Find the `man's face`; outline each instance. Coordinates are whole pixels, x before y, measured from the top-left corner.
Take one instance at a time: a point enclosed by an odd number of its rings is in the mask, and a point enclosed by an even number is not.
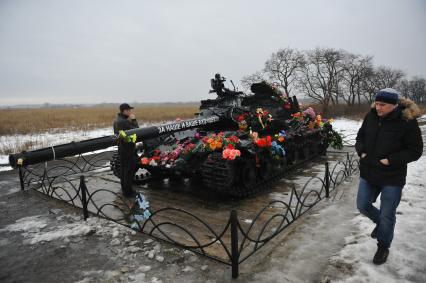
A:
[[[375,104],[375,108],[377,112],[378,116],[382,117],[393,111],[397,106],[397,105],[387,103],[379,101],[376,101]]]
[[[122,114],[126,116],[130,116],[132,112],[132,110],[130,109],[127,109],[123,110]]]

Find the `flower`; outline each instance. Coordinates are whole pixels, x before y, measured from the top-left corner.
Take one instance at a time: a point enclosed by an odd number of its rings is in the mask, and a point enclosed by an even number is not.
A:
[[[256,141],[255,142],[257,146],[262,148],[265,147],[271,147],[272,142],[271,141],[271,136],[267,136],[264,138],[260,138]]]
[[[279,157],[283,157],[285,156],[285,152],[284,148],[275,141],[273,141],[271,145],[272,147],[272,153],[277,156]]]
[[[237,116],[236,119],[238,122],[241,122],[245,120],[248,115],[247,113],[243,113],[243,114]]]
[[[144,209],[145,210],[149,208],[149,203],[143,195],[142,193],[139,193],[136,198],[138,204],[140,209]]]
[[[316,116],[315,112],[312,107],[308,107],[307,109],[303,111],[303,115],[310,117],[313,121],[314,120]]]
[[[147,157],[143,157],[141,160],[141,164],[144,165],[148,165],[150,161]]]
[[[316,125],[319,127],[321,127],[322,122],[322,118],[321,115],[317,115],[315,121]]]
[[[238,123],[238,125],[240,130],[246,130],[248,126],[246,121],[244,120]]]
[[[291,109],[291,104],[289,102],[285,102],[287,103],[284,103],[283,107],[285,107],[283,108],[288,110]]]
[[[146,218],[144,219],[148,219],[151,215],[150,211],[149,210],[145,210],[143,214],[143,216]]]
[[[227,138],[230,142],[234,143],[238,143],[239,142],[239,138],[237,136],[233,135],[234,136],[231,136]]]
[[[240,150],[236,149],[233,149],[227,148],[223,150],[222,155],[223,159],[229,160],[233,160],[237,157],[241,156],[241,154]]]
[[[230,150],[231,149],[225,149],[224,151],[223,149],[222,155],[223,159],[228,159],[229,158]]]

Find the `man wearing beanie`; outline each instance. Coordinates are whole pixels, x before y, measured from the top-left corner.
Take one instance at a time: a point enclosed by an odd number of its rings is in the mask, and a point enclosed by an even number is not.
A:
[[[371,234],[372,238],[377,239],[378,248],[373,259],[373,263],[382,264],[386,262],[393,237],[396,218],[396,210],[400,202],[402,191],[406,181],[407,164],[420,158],[423,151],[423,143],[420,129],[416,118],[421,114],[418,107],[412,100],[401,98],[397,91],[391,88],[381,89],[376,95],[372,108],[366,116],[357,134],[355,147],[360,159],[360,180],[357,198],[357,207],[360,212],[372,220],[376,225]],[[380,208],[373,205],[380,194]]]

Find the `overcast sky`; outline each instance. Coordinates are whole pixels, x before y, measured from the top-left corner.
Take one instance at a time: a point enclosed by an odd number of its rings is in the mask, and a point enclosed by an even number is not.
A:
[[[214,97],[209,91],[209,80],[216,72],[220,72],[227,78],[239,83],[241,78],[263,68],[264,63],[271,53],[281,48],[288,47],[304,50],[325,47],[341,48],[354,53],[374,56],[374,65],[384,65],[403,70],[410,76],[426,77],[426,0],[357,0],[239,1],[222,0],[208,1],[143,1],[33,0],[0,0],[0,105],[44,103],[73,103],[194,101]]]

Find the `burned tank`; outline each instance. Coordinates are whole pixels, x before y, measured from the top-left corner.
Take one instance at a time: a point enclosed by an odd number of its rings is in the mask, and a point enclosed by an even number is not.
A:
[[[301,111],[296,97],[282,93],[276,85],[265,82],[256,83],[251,86],[252,94],[248,95],[234,89],[224,88],[226,79],[217,73],[211,81],[211,93],[215,93],[217,98],[202,100],[199,110],[195,118],[157,126],[153,135],[143,139],[143,145],[138,156],[138,171],[135,175],[135,181],[145,183],[155,179],[167,178],[171,181],[189,178],[216,192],[237,197],[245,197],[256,193],[269,187],[289,170],[325,153],[328,146],[341,147],[341,137],[333,130],[329,120],[325,120],[311,108]],[[119,178],[119,161],[116,155],[110,165],[114,173]],[[136,129],[127,132],[122,135],[136,133],[138,140],[144,129]]]

